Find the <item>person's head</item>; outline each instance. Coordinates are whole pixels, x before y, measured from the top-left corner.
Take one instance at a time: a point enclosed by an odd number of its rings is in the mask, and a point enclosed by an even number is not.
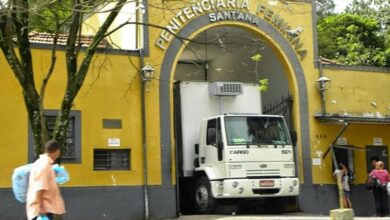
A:
[[[340,169],[348,169],[348,167],[347,163],[343,161],[344,162],[340,162],[339,165]]]
[[[380,159],[376,156],[372,156],[370,159],[370,161],[372,165],[373,168],[377,167],[376,166],[376,164],[379,160]]]
[[[384,167],[384,163],[381,161],[377,161],[375,165],[375,168],[378,169],[383,169]]]
[[[61,150],[61,146],[59,142],[55,140],[50,140],[45,143],[44,148],[45,153],[46,153],[54,160],[55,160],[60,156]]]

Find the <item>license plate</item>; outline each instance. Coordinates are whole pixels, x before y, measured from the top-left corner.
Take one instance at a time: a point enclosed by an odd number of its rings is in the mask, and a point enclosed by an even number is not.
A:
[[[274,184],[274,180],[260,180],[260,186],[263,187],[272,187],[276,184]]]

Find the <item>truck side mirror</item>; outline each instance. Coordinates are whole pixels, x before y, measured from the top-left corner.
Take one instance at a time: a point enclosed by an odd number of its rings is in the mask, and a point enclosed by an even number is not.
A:
[[[218,143],[217,141],[217,147],[216,145],[217,149],[218,155],[218,160],[221,161],[223,160],[223,142],[219,141]]]
[[[297,132],[294,130],[290,130],[291,141],[292,141],[293,146],[296,146],[297,140]]]
[[[195,154],[199,154],[199,144],[195,144],[194,146]]]
[[[217,142],[216,146],[218,150],[219,149],[223,149],[223,143],[224,142],[221,141]]]

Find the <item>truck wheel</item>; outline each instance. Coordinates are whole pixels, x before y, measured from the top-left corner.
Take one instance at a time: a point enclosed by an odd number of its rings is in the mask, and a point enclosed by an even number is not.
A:
[[[195,185],[194,190],[194,203],[196,211],[201,214],[209,214],[214,212],[216,208],[217,204],[217,202],[214,198],[211,191],[211,187],[208,178],[203,176],[198,179]]]
[[[286,198],[282,197],[268,197],[270,198],[266,198],[266,200],[264,204],[264,208],[267,213],[272,214],[280,214],[284,212],[285,212],[287,206],[287,202]]]

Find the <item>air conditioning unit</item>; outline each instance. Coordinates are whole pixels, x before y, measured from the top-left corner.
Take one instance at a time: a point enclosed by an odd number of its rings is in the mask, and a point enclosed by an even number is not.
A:
[[[238,82],[214,82],[209,84],[209,92],[211,96],[235,96],[243,94],[243,84]]]

